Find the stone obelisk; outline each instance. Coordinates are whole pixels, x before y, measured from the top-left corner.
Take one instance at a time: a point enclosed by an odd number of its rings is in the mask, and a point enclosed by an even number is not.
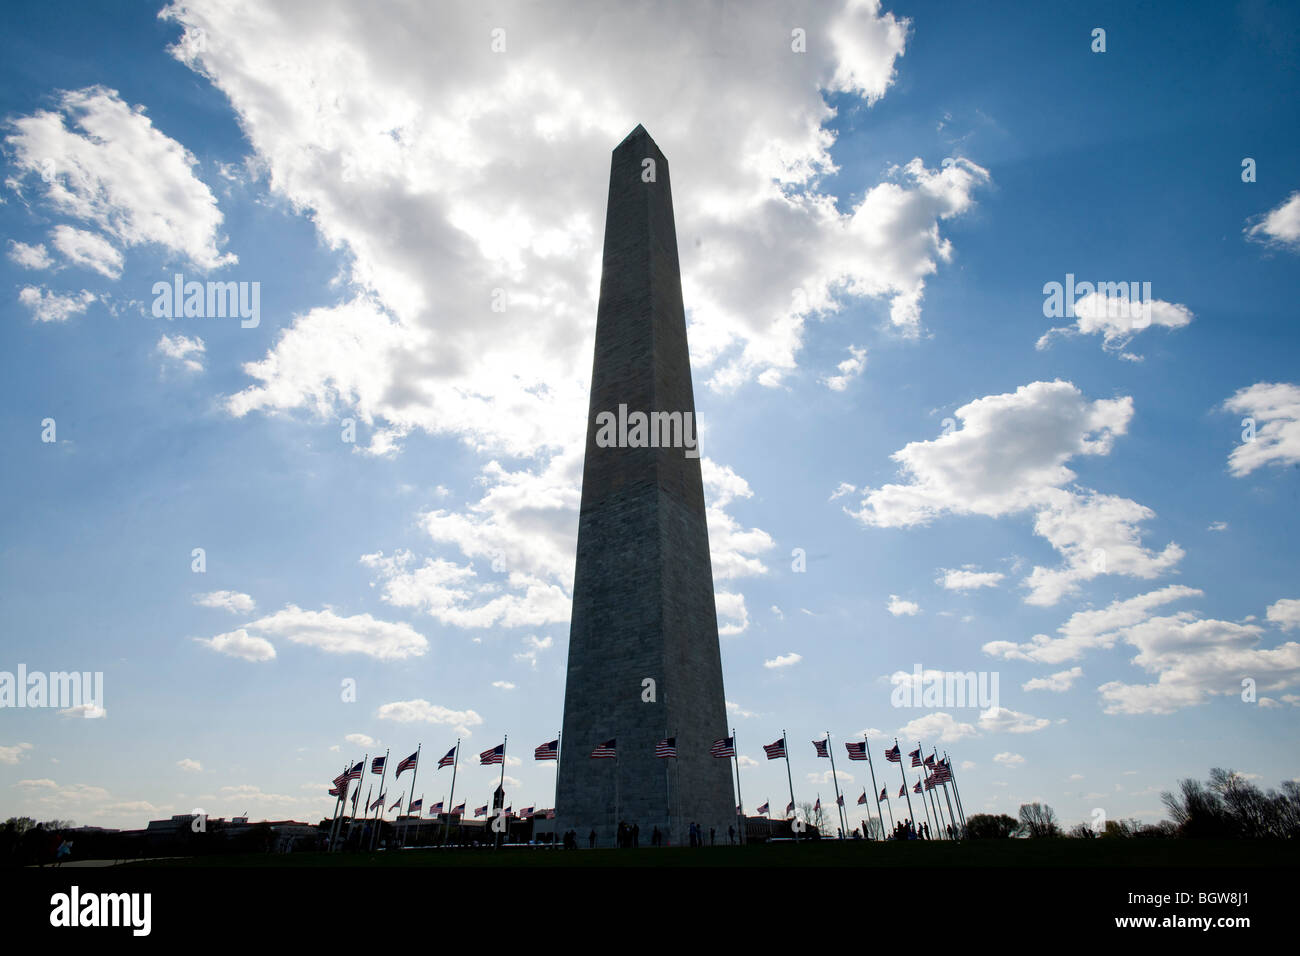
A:
[[[694,401],[667,159],[640,125],[612,153],[577,549],[557,801],[557,830],[575,829],[582,847],[594,829],[599,846],[613,846],[619,820],[638,825],[640,845],[648,846],[655,826],[675,845],[685,845],[690,822],[716,829],[722,841],[737,819],[730,761],[709,754],[714,741],[728,735],[702,476],[694,420]],[[656,743],[675,737],[677,759],[656,758]],[[617,759],[592,759],[592,750],[614,739]],[[648,418],[649,428],[638,428],[637,412]]]

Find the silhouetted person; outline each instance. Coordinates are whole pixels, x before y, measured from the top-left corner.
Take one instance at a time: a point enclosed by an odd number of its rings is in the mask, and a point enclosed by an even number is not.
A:
[[[728,826],[728,835],[729,845],[734,845],[735,841],[735,826]]]
[[[592,829],[589,834],[589,848],[594,849],[596,842],[596,833],[594,829]]]

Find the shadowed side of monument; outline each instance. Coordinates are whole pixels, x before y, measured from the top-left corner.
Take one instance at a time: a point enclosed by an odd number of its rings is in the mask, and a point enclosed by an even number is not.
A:
[[[667,159],[640,125],[614,151],[612,157],[580,515],[557,802],[558,828],[576,830],[583,845],[593,829],[601,846],[613,846],[618,821],[636,822],[644,846],[655,826],[680,845],[692,820],[724,836],[736,820],[730,761],[709,755],[713,741],[728,734],[699,451],[695,444],[695,412]],[[675,736],[678,758],[657,759],[656,742]],[[593,748],[615,739],[617,760],[591,759]]]

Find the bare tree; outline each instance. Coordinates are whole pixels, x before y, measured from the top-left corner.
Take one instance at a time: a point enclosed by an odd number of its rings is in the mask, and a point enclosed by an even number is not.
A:
[[[1019,809],[1019,825],[1016,834],[1033,838],[1056,837],[1061,835],[1061,829],[1058,824],[1055,813],[1049,805],[1036,803],[1024,804]]]

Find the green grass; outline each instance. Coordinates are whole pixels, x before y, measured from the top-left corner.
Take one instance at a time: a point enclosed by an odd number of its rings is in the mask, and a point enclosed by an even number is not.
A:
[[[134,868],[203,867],[523,867],[732,867],[801,866],[824,867],[854,866],[883,867],[1148,867],[1288,866],[1300,865],[1300,843],[1276,841],[1213,841],[1134,839],[1092,840],[981,840],[969,843],[836,843],[761,845],[737,847],[557,851],[537,848],[504,848],[500,850],[414,850],[358,854],[241,854],[152,861],[130,864]]]

